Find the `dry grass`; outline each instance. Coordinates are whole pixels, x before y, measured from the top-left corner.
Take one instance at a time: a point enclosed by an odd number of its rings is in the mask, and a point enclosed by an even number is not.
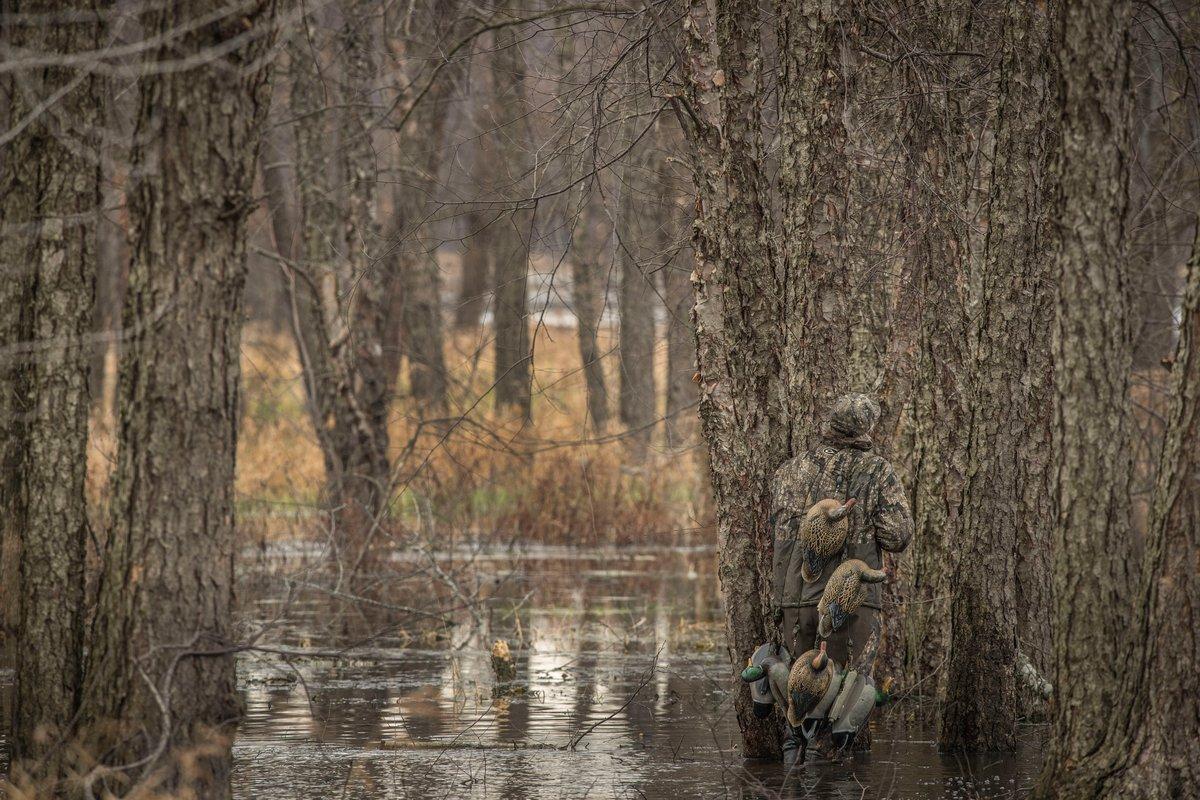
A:
[[[415,405],[402,374],[392,411],[390,430],[397,481],[390,508],[390,523],[404,527],[429,526],[507,541],[559,544],[602,544],[680,541],[702,528],[704,482],[696,448],[666,448],[660,429],[644,459],[635,458],[628,439],[616,425],[601,434],[590,430],[586,421],[586,397],[574,330],[539,327],[535,341],[533,423],[527,424],[496,412],[489,391],[493,369],[488,331],[454,334],[445,353],[452,386],[452,409],[444,419],[432,420]],[[324,472],[323,461],[306,412],[299,365],[289,335],[253,325],[245,331],[242,362],[244,391],[237,475],[240,520],[246,530],[272,537],[310,537],[318,534]],[[102,506],[114,449],[111,421],[96,415],[90,468],[92,500]],[[617,387],[615,355],[605,359],[613,405]],[[601,345],[612,347],[607,335]]]

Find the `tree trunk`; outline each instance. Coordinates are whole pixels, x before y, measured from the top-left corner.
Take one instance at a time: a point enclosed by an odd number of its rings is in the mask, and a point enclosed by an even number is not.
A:
[[[906,454],[915,528],[912,545],[900,561],[898,595],[903,601],[902,627],[904,684],[939,703],[943,698],[948,674],[944,667],[950,641],[950,581],[957,564],[967,453],[965,436],[970,418],[966,373],[969,360],[969,287],[972,253],[979,249],[970,234],[971,208],[980,202],[977,189],[979,164],[968,121],[980,105],[979,92],[950,88],[965,83],[964,71],[951,62],[932,84],[921,68],[905,68],[899,90],[907,97],[900,118],[908,207],[902,220],[911,244],[906,254],[905,277],[915,285],[910,316],[916,330],[904,443],[896,448]],[[915,46],[931,51],[963,50],[965,34],[976,24],[969,4],[948,0],[917,19],[908,34]]]
[[[1127,648],[1120,645],[1141,604],[1130,577],[1132,563],[1129,478],[1131,471],[1129,388],[1132,351],[1125,241],[1129,186],[1131,88],[1129,46],[1131,4],[1125,0],[1094,0],[1066,4],[1058,55],[1062,124],[1058,170],[1058,223],[1061,239],[1056,257],[1059,292],[1055,343],[1056,383],[1059,405],[1054,418],[1059,513],[1054,542],[1054,711],[1046,763],[1034,796],[1059,799],[1107,797],[1126,759],[1130,732],[1145,723],[1147,710],[1135,703],[1140,693],[1142,648],[1136,636]]]
[[[685,86],[678,113],[689,137],[698,206],[693,235],[695,254],[695,322],[700,383],[700,415],[711,458],[711,477],[717,509],[718,561],[732,674],[743,666],[756,647],[773,636],[767,609],[772,541],[769,480],[787,455],[787,421],[781,410],[778,376],[780,313],[767,207],[761,198],[766,182],[761,166],[761,128],[758,110],[763,87],[757,4],[741,0],[712,7],[705,1],[689,2],[683,23],[685,40]],[[765,757],[779,754],[779,728],[775,721],[755,718],[746,684],[731,676],[730,684],[745,757]]]
[[[133,231],[133,257],[125,316],[128,335],[122,361],[119,441],[110,526],[85,684],[84,707],[92,750],[113,766],[146,759],[133,774],[106,781],[103,770],[94,768],[88,777],[103,780],[106,790],[126,794],[139,779],[154,780],[156,789],[214,798],[229,797],[231,725],[241,713],[235,687],[231,612],[235,548],[234,487],[246,225],[258,139],[270,95],[268,81],[275,3],[261,2],[222,22],[178,33],[189,22],[223,7],[215,0],[194,0],[160,6],[143,14],[147,36],[173,36],[146,56],[129,201]],[[240,37],[256,25],[264,30],[218,60],[205,59],[185,71],[161,71],[158,63],[188,59]]]
[[[696,338],[689,311],[693,301],[691,282],[689,278],[690,264],[694,261],[690,247],[684,247],[679,254],[675,254],[663,268],[663,295],[666,306],[667,331],[666,427],[668,446],[682,448],[691,445],[695,436],[697,416],[695,408],[698,393],[693,377],[696,371]],[[675,226],[682,214],[673,214],[671,231],[683,230],[683,225]],[[674,246],[675,242],[670,242],[667,247]]]
[[[422,417],[444,415],[447,405],[447,377],[444,353],[439,266],[434,254],[425,254],[406,259],[395,268],[400,272],[402,315],[401,336],[409,361],[410,390]]]
[[[524,206],[518,196],[512,211],[499,219],[493,227],[494,261],[494,334],[495,340],[494,389],[497,408],[516,412],[525,420],[531,420],[532,364],[533,355],[528,316],[528,272],[533,233],[532,226],[533,210]],[[504,110],[498,113],[497,127],[504,128],[505,146],[498,151],[517,175],[525,172],[523,149],[528,140],[528,127],[525,64],[516,29],[509,27],[496,32],[494,58],[496,105]],[[517,183],[516,190],[521,193],[524,184]]]
[[[445,144],[444,137],[452,94],[466,69],[449,61],[438,64],[441,73],[415,107],[416,98],[408,96],[412,89],[403,90],[398,107],[411,110],[411,119],[396,131],[393,145],[398,169],[392,193],[392,219],[387,243],[395,258],[394,270],[399,289],[401,342],[408,358],[410,389],[421,416],[442,416],[446,413],[448,384],[445,360],[440,269],[436,256],[421,237],[432,214],[429,207],[438,186]],[[435,62],[447,33],[439,28],[453,28],[457,22],[458,2],[439,2],[422,30],[430,48],[423,61]],[[392,45],[403,38],[404,31],[388,29],[389,52],[395,62],[402,63],[418,54],[401,52]],[[412,24],[410,15],[402,14],[400,28]],[[411,88],[413,80],[402,75],[398,83]],[[396,379],[389,366],[389,379]]]
[[[577,219],[572,234],[572,303],[577,325],[581,365],[586,385],[588,419],[594,431],[604,431],[609,419],[608,394],[598,337],[607,301],[608,280],[599,263],[600,248],[596,245],[598,238],[593,227],[598,223],[592,202],[585,201]]]
[[[5,461],[1,512],[20,543],[15,691],[11,754],[14,773],[53,783],[66,777],[68,747],[64,745],[77,712],[82,676],[84,601],[84,561],[88,525],[85,500],[90,362],[86,346],[92,326],[92,303],[96,271],[96,223],[100,202],[99,145],[101,80],[87,75],[72,88],[77,72],[61,66],[16,73],[8,86],[12,113],[17,120],[32,114],[34,119],[5,148],[0,224],[0,261],[5,267],[4,377]],[[35,53],[68,56],[100,47],[102,27],[91,17],[77,23],[37,23],[15,27],[11,44]],[[7,11],[35,16],[63,10],[57,2],[28,2]],[[65,92],[52,107],[35,113],[37,105],[59,92]]]
[[[644,458],[657,416],[654,364],[656,292],[650,275],[645,272],[638,256],[640,252],[640,232],[637,223],[637,195],[631,182],[636,178],[642,166],[637,156],[631,153],[627,156],[630,160],[623,172],[616,232],[616,248],[621,270],[619,306],[619,415],[622,423],[628,428],[634,459]]]
[[[1148,800],[1188,797],[1200,787],[1200,700],[1194,690],[1196,664],[1200,662],[1200,578],[1195,568],[1200,558],[1200,490],[1195,479],[1200,470],[1200,236],[1198,232],[1188,270],[1181,334],[1172,368],[1171,395],[1174,399],[1158,474],[1141,579],[1148,602],[1147,624],[1134,629],[1133,635],[1146,641],[1147,697],[1140,701],[1141,719],[1135,729],[1138,735],[1128,746],[1129,767],[1113,797]]]
[[[1030,569],[1018,581],[1022,549],[1044,553],[1053,518],[1049,481],[1049,433],[1052,407],[1050,345],[1044,322],[1051,314],[1052,282],[1048,249],[1048,158],[1054,122],[1048,58],[1051,21],[1045,7],[1012,3],[1001,10],[999,84],[990,118],[995,135],[985,213],[988,224],[977,276],[972,276],[973,312],[965,371],[970,413],[963,435],[967,449],[961,513],[949,540],[955,543],[959,567],[950,573],[950,636],[946,697],[941,710],[939,743],[943,750],[1013,750],[1016,746],[1018,705],[1017,664],[1020,590],[1028,588],[1023,604],[1046,595],[1041,585],[1047,576]]]
[[[855,71],[843,49],[860,28],[855,4],[846,0],[782,0],[777,4],[779,49],[781,61],[779,124],[780,152],[779,187],[784,237],[781,255],[787,280],[784,303],[797,303],[799,311],[786,317],[783,331],[788,343],[781,351],[784,369],[790,380],[788,395],[792,450],[804,450],[822,411],[849,388],[850,334],[852,313],[846,265],[851,226],[858,221],[850,219],[850,158],[846,120]]]
[[[137,77],[108,78],[106,93],[102,101],[106,134],[101,169],[102,204],[98,215],[96,285],[93,319],[95,332],[101,336],[91,351],[90,388],[92,402],[106,424],[115,424],[116,380],[120,349],[121,314],[128,275],[129,254],[124,190],[138,94]],[[106,24],[106,35],[112,45],[125,46],[141,41],[135,0],[116,0],[114,14]]]
[[[393,383],[387,372],[390,323],[385,313],[384,296],[388,282],[372,250],[379,240],[374,211],[376,165],[369,130],[369,97],[362,97],[374,76],[362,19],[355,20],[352,14],[366,14],[365,8],[353,7],[345,17],[333,5],[326,7],[322,29],[333,32],[333,41],[296,39],[290,49],[292,73],[291,107],[298,121],[295,132],[301,252],[286,276],[288,289],[293,293],[293,326],[305,371],[315,424],[326,462],[328,503],[338,510],[336,546],[342,547],[369,530],[386,502],[390,471],[388,448],[387,414]]]
[[[532,357],[528,313],[528,228],[521,224],[528,214],[516,212],[498,221],[494,239],[496,243],[494,328],[495,332],[495,366],[494,379],[497,408],[515,411],[527,420],[531,418],[531,401]]]
[[[455,327],[461,329],[476,328],[489,301],[493,258],[490,241],[492,217],[483,212],[475,211],[466,216],[468,234],[465,251],[462,256],[461,278],[454,315]]]

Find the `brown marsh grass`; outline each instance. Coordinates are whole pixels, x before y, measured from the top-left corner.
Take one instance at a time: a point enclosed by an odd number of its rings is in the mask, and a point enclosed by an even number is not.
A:
[[[429,526],[499,542],[590,545],[675,543],[705,538],[706,479],[699,446],[668,447],[660,424],[644,458],[636,457],[627,435],[614,420],[605,431],[591,430],[586,417],[586,398],[575,333],[570,329],[539,326],[535,336],[533,420],[527,424],[497,411],[489,393],[492,369],[488,329],[448,334],[446,360],[451,386],[451,409],[435,417],[412,399],[403,370],[392,403],[390,433],[396,479],[387,517],[390,524],[408,527]],[[242,352],[243,400],[237,471],[240,522],[254,538],[311,538],[319,535],[324,466],[305,406],[299,361],[288,333],[253,324],[244,332]],[[113,420],[99,410],[94,416],[90,468],[90,495],[101,519],[114,454]],[[604,332],[601,342],[611,402],[616,406],[617,358],[611,333]],[[657,353],[661,386],[665,352]]]

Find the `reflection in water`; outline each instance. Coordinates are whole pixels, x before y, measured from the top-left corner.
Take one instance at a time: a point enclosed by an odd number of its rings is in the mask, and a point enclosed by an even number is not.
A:
[[[518,800],[573,798],[1005,798],[1024,794],[1037,769],[1040,731],[1031,729],[1018,756],[959,760],[938,755],[931,736],[905,729],[894,712],[877,718],[874,752],[843,765],[810,765],[785,780],[781,764],[746,763],[738,756],[736,727],[728,700],[731,670],[724,650],[713,553],[707,550],[578,551],[541,547],[519,557],[499,555],[479,566],[510,578],[497,584],[483,631],[463,625],[444,640],[407,636],[386,618],[315,593],[299,595],[262,641],[275,645],[321,650],[371,642],[354,660],[282,657],[268,653],[247,654],[238,664],[247,713],[234,744],[235,796],[248,800],[307,798],[511,798]],[[526,694],[493,700],[487,652],[494,637],[511,643]],[[247,622],[276,618],[280,608],[278,579],[268,574],[247,577],[240,593]],[[585,732],[573,750],[565,747]]]

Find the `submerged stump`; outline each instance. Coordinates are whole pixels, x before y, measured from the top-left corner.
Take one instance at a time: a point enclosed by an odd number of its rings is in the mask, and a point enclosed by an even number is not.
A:
[[[522,688],[516,685],[517,673],[515,662],[507,641],[498,638],[494,643],[491,649],[491,663],[495,679],[495,684],[492,691],[493,697],[502,697],[521,693]]]

